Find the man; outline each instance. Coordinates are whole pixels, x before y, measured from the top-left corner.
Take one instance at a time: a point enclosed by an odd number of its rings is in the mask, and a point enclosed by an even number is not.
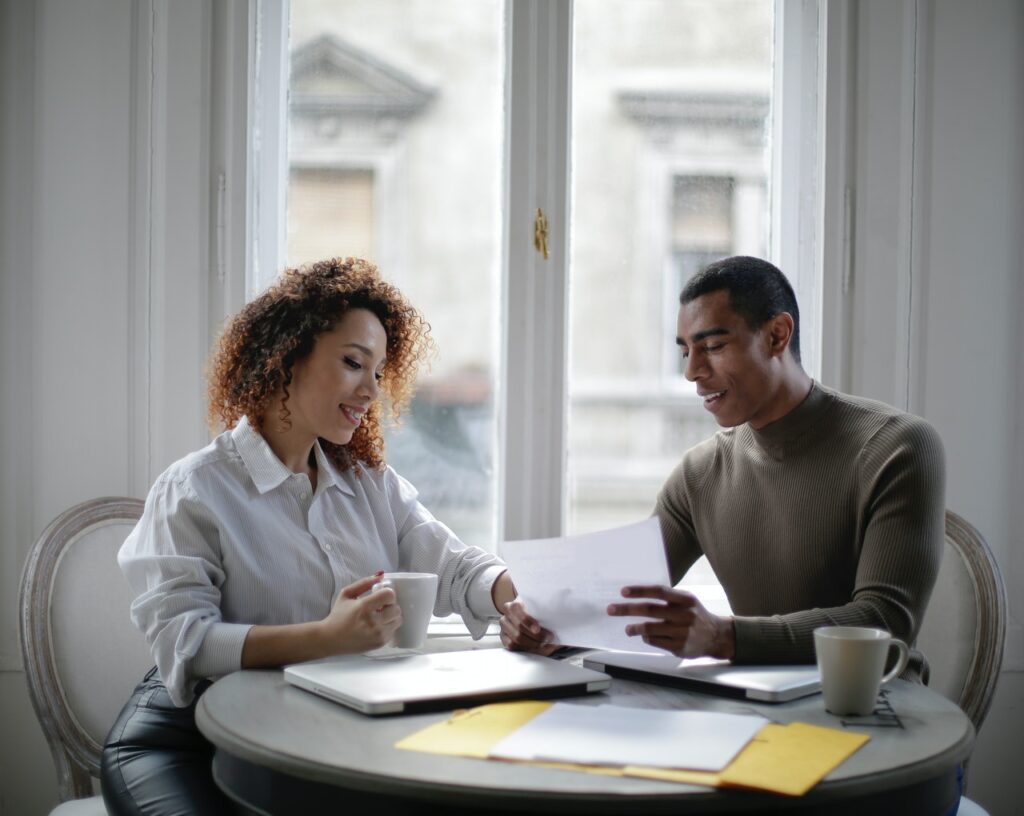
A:
[[[735,616],[712,615],[690,592],[659,586],[630,586],[621,590],[628,602],[611,604],[608,614],[649,618],[625,627],[628,633],[682,657],[713,656],[741,663],[814,663],[813,629],[830,624],[880,627],[909,643],[916,637],[941,560],[944,523],[944,457],[940,437],[926,421],[883,404],[845,395],[814,383],[800,365],[798,308],[792,288],[777,267],[757,258],[733,257],[712,264],[688,282],[680,298],[676,341],[686,361],[685,374],[724,430],[688,451],[661,491],[656,505],[673,582],[677,582],[701,555],[706,555],[726,593]],[[515,601],[502,620],[502,641],[510,648],[550,651],[550,635]],[[908,676],[922,676],[922,656],[913,654]]]

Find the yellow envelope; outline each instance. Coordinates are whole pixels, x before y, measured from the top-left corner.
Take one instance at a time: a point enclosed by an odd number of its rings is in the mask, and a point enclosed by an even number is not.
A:
[[[624,775],[715,787],[732,786],[765,790],[785,795],[798,796],[805,793],[868,741],[868,735],[848,732],[801,723],[792,723],[788,725],[767,724],[721,773],[656,768],[626,767]]]
[[[551,702],[529,701],[490,704],[467,710],[455,712],[450,719],[434,724],[411,735],[396,743],[395,748],[431,753],[488,759],[491,749],[496,743],[550,707]],[[528,762],[533,765],[562,770],[582,771],[604,775],[621,776],[624,770],[618,767],[595,766],[550,762]]]
[[[487,758],[492,747],[499,741],[550,707],[551,702],[533,701],[518,701],[503,703],[496,703],[456,712],[450,719],[434,724],[411,735],[396,743],[395,747],[400,749],[448,755]]]
[[[623,770],[623,775],[656,780],[712,787],[721,787],[721,774],[717,772],[700,771],[640,766],[626,766]]]
[[[786,725],[767,725],[721,774],[722,785],[755,788],[793,796],[803,795],[869,740],[869,735],[844,731],[797,722]]]

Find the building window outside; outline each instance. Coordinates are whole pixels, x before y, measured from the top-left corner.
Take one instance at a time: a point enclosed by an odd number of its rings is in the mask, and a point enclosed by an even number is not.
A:
[[[287,257],[292,265],[329,257],[340,246],[345,246],[350,254],[362,257],[373,257],[375,229],[374,174],[373,169],[336,169],[327,167],[309,168],[294,166],[290,169],[288,190],[289,200]]]

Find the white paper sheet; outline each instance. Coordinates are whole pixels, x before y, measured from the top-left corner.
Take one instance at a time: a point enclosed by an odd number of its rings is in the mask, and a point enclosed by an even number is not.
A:
[[[636,765],[718,772],[723,769],[769,720],[758,716],[699,711],[673,711],[638,709],[612,705],[590,706],[557,703],[494,745],[489,754],[496,758],[551,761],[614,766]]]
[[[654,516],[646,521],[610,530],[569,537],[505,542],[500,550],[527,611],[555,635],[557,643],[569,645],[665,654],[663,650],[645,644],[639,636],[629,637],[624,631],[627,623],[649,620],[642,618],[608,616],[606,608],[610,603],[626,601],[619,591],[625,586],[635,584],[669,585],[669,575],[658,519]]]

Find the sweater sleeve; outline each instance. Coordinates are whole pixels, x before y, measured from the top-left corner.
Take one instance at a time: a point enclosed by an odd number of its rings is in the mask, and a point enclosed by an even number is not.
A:
[[[690,451],[676,468],[664,485],[658,497],[654,513],[658,516],[672,583],[677,584],[690,568],[703,555],[694,526],[688,494],[688,479],[694,476],[694,464]]]
[[[805,610],[789,614],[766,617],[735,617],[737,663],[814,662],[813,629],[826,625],[850,625],[882,628],[911,645],[917,634],[939,569],[943,550],[945,470],[943,447],[937,432],[926,422],[910,415],[893,416],[867,441],[858,459],[858,534],[860,545],[855,581],[850,601],[840,606]],[[917,655],[912,668],[920,668],[921,658]]]

